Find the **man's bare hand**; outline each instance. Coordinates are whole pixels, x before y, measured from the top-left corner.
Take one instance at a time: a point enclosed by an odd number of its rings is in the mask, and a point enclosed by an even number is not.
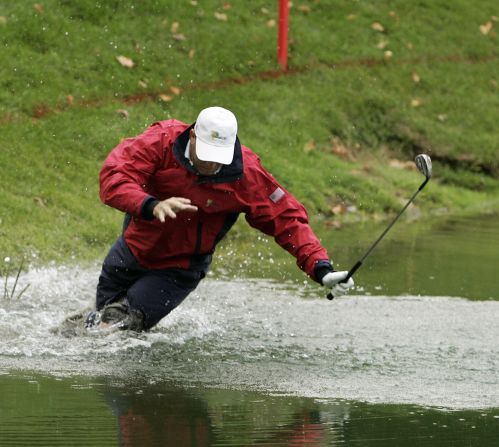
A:
[[[195,212],[199,209],[197,207],[191,204],[191,200],[186,198],[178,197],[172,197],[165,200],[161,201],[154,207],[153,211],[153,215],[162,222],[165,222],[166,216],[173,219],[177,217],[176,212],[183,211]]]

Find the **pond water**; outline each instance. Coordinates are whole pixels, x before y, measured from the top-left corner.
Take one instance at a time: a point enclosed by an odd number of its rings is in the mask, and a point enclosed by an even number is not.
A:
[[[69,337],[54,331],[68,314],[86,307],[92,301],[99,268],[51,267],[31,270],[21,276],[18,287],[30,286],[21,299],[0,299],[0,445],[162,445],[183,446],[306,445],[317,446],[342,445],[499,445],[499,300],[497,275],[499,239],[498,215],[473,218],[440,219],[395,227],[355,276],[358,287],[350,296],[328,302],[322,289],[304,278],[293,264],[293,260],[265,238],[225,243],[210,275],[193,295],[149,334],[85,334]],[[318,227],[318,232],[344,269],[353,265],[384,227],[351,226],[340,231]],[[15,278],[9,278],[6,287],[11,287]]]

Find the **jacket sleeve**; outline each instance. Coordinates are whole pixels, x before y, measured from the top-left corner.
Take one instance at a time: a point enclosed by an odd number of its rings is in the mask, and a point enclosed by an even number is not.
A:
[[[133,216],[141,216],[146,205],[155,199],[146,192],[150,177],[156,170],[162,162],[163,156],[163,150],[162,133],[160,127],[153,125],[141,135],[133,138],[126,139],[113,149],[104,162],[100,175],[100,198],[106,204]]]
[[[273,236],[276,242],[295,257],[298,266],[308,274],[311,278],[320,283],[320,279],[316,278],[314,270],[317,262],[328,260],[328,253],[322,246],[309,224],[308,216],[304,206],[278,183],[261,165],[257,165],[256,169],[252,169],[251,178],[251,193],[249,210],[246,214],[246,219],[250,225],[266,234]]]

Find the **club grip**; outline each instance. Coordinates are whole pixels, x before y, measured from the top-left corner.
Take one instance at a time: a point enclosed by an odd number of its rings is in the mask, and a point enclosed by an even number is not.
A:
[[[339,281],[339,283],[346,283],[361,266],[362,265],[362,261],[359,260],[349,271],[347,275],[344,280]],[[330,291],[327,295],[327,299],[329,300],[333,300],[335,298],[334,297]]]

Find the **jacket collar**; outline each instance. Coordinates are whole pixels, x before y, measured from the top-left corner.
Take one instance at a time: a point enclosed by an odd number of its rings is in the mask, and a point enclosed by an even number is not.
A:
[[[233,160],[230,165],[223,165],[219,172],[217,174],[210,176],[203,176],[199,175],[197,183],[227,183],[239,180],[243,177],[243,162],[241,146],[239,139],[236,137]],[[179,163],[190,172],[197,174],[189,159],[185,157],[185,152],[189,138],[189,132],[194,127],[194,123],[181,133],[176,139],[173,146],[173,151],[176,158]]]

